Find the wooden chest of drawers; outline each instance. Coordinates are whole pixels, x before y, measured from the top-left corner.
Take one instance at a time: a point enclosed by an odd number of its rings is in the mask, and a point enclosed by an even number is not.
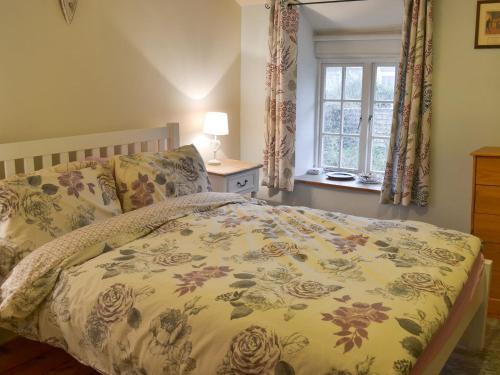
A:
[[[472,210],[472,233],[480,238],[484,241],[484,245],[483,249],[485,257],[493,261],[492,275],[489,305],[489,314],[500,318],[500,147],[485,147],[472,153],[474,160],[473,193]]]

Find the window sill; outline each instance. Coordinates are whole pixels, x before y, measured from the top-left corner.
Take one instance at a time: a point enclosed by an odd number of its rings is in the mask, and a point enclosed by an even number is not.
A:
[[[376,193],[380,193],[382,188],[382,184],[363,184],[359,182],[354,180],[348,181],[341,181],[328,179],[324,174],[319,175],[306,175],[296,176],[295,179],[296,182],[301,183],[308,185],[328,188],[349,190],[367,192]]]

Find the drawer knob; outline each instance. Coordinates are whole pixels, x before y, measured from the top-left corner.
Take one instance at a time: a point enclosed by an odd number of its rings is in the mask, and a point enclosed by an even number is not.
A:
[[[242,183],[238,181],[237,184],[238,187],[242,187],[246,186],[249,181],[247,180],[249,179],[245,179],[244,183]]]

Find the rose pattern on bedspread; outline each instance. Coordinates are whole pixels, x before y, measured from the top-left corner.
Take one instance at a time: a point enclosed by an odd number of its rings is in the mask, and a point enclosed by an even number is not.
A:
[[[207,193],[188,196],[144,208],[115,219],[110,228],[121,228],[122,238],[90,226],[86,235],[97,238],[77,251],[82,261],[69,267],[57,262],[46,270],[51,277],[39,276],[49,295],[27,319],[7,318],[16,304],[22,306],[38,292],[22,283],[27,275],[2,286],[2,296],[15,296],[0,302],[0,324],[66,349],[80,360],[107,374],[203,374],[234,375],[253,374],[408,375],[416,361],[445,319],[466,280],[480,248],[480,241],[475,237],[417,222],[380,221],[297,207],[271,207],[238,197]],[[23,274],[29,271],[28,263],[45,252],[59,250],[76,240],[77,233],[49,244],[22,262]],[[53,282],[51,268],[65,268]],[[75,258],[75,251],[65,250],[68,258]]]

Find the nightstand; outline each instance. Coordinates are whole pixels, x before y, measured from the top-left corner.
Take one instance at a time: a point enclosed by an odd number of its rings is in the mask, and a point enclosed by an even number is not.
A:
[[[220,165],[207,165],[206,167],[213,191],[218,192],[224,192],[245,194],[250,192],[254,197],[259,189],[259,171],[262,165],[236,160],[227,159],[222,161]]]

